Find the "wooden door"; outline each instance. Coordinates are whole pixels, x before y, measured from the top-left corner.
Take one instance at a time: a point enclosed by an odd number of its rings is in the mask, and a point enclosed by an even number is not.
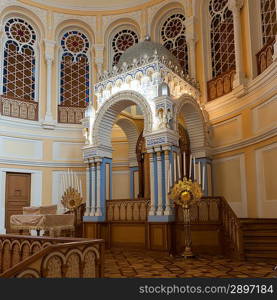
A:
[[[10,216],[16,214],[22,214],[22,208],[25,206],[30,206],[31,179],[31,174],[21,173],[14,173],[6,172],[6,208],[5,215],[6,227],[7,233],[11,233],[10,226]]]

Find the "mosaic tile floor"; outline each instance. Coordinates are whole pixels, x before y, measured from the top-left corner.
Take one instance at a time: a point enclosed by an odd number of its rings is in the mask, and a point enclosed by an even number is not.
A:
[[[277,276],[277,271],[274,271],[276,264],[272,262],[238,261],[233,260],[219,256],[211,256],[205,255],[192,259],[185,260],[182,258],[176,257],[172,257],[160,252],[148,251],[140,249],[128,249],[114,248],[105,251],[105,277],[108,278],[163,278],[174,278],[179,277],[183,278],[190,277],[207,277],[230,278],[251,278],[255,277],[262,278],[272,278]]]

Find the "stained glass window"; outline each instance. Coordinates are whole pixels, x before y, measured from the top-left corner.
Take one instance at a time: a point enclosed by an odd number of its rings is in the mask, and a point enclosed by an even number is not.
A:
[[[234,33],[233,16],[231,11],[228,8],[228,0],[210,0],[209,7],[209,11],[211,19],[211,26],[210,30],[211,46],[212,72],[213,78],[232,69],[235,68],[235,56]]]
[[[262,29],[263,39],[263,43],[264,45],[268,43],[271,39],[275,38],[275,36],[277,33],[276,9],[276,1],[274,0],[260,0],[261,8]]]
[[[8,97],[29,100],[35,100],[35,79],[36,63],[34,47],[36,40],[36,34],[32,26],[22,19],[20,18],[12,18],[7,21],[4,28],[7,41],[6,41],[4,46],[3,75],[3,94]]]
[[[128,29],[124,29],[116,33],[112,39],[111,45],[112,47],[112,66],[116,65],[124,51],[138,42],[139,39],[137,33],[132,30]]]
[[[88,57],[89,43],[88,38],[82,33],[78,31],[67,31],[63,36],[61,40],[62,53],[60,69],[60,105],[74,107],[84,107],[88,104],[89,100],[89,70],[90,70]]]
[[[178,13],[176,13],[167,18],[165,22],[162,25],[160,35],[162,44],[177,58],[186,73],[188,73],[188,49],[186,41],[186,35],[185,37],[186,32],[185,25],[185,15]]]

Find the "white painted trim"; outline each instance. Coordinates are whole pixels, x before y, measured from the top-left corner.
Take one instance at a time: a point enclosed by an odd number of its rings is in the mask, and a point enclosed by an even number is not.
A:
[[[43,141],[37,140],[33,140],[20,138],[14,137],[1,136],[0,139],[0,156],[5,157],[14,158],[29,159],[42,160],[43,158]],[[4,142],[8,142],[9,141],[14,142],[18,142],[18,143],[22,142],[30,144],[32,144],[33,147],[35,151],[34,155],[23,155],[17,154],[7,153],[3,151],[4,147]]]
[[[239,158],[240,162],[240,169],[241,183],[240,181],[241,189],[241,203],[229,201],[228,202],[232,208],[235,212],[241,211],[241,217],[247,218],[248,214],[248,210],[247,203],[248,202],[247,197],[246,175],[245,164],[245,155],[243,154],[238,154],[236,155],[227,157],[213,160],[212,165],[227,161],[232,160]],[[212,172],[213,184],[214,185],[216,181],[214,172]],[[213,186],[213,190],[215,190],[214,188]]]
[[[48,0],[47,3],[48,6],[51,6],[55,8],[67,9],[85,11],[97,11],[116,10],[130,8],[138,6],[148,2],[148,0],[133,0],[128,4],[107,5],[103,5],[105,2],[102,1],[102,5],[97,5],[96,3],[89,5],[82,6],[76,5],[67,5],[59,4],[55,1]],[[36,2],[40,3],[44,5],[45,5],[45,1],[43,0],[36,0]]]
[[[214,113],[221,116],[219,117],[209,119],[214,122],[223,118],[223,117],[227,118],[229,116],[240,112],[244,109],[257,103],[266,98],[274,92],[277,92],[276,80],[277,72],[277,62],[273,62],[263,73],[258,76],[253,80],[247,82],[245,87],[246,95],[241,98],[236,97],[233,91],[226,95],[209,102],[205,104],[205,109],[210,115]],[[262,88],[266,88],[264,87],[269,86],[265,93],[258,96],[257,91]]]
[[[274,143],[267,146],[260,148],[255,151],[256,174],[256,201],[258,213],[258,217],[261,218],[265,218],[263,206],[263,203],[267,203],[274,204],[276,203],[276,208],[277,206],[277,199],[275,200],[271,200],[269,201],[265,199],[266,193],[265,188],[264,167],[262,156],[263,152],[277,148],[277,143]]]
[[[229,139],[228,144],[235,142],[242,139],[243,138],[242,133],[242,119],[241,115],[238,115],[234,117],[229,119],[222,122],[220,122],[212,126],[214,128],[220,127],[233,122],[237,122],[238,130],[238,136],[233,137]]]
[[[0,233],[6,233],[5,222],[5,206],[6,184],[6,173],[9,172],[26,173],[30,173],[31,175],[31,205],[36,206],[38,206],[42,204],[42,171],[28,169],[8,168],[0,168],[0,183],[1,187],[0,198]]]
[[[277,127],[271,130],[256,136],[250,137],[252,138],[245,139],[242,141],[230,145],[217,147],[212,149],[212,153],[213,155],[222,153],[227,152],[228,152],[242,148],[244,148],[254,144],[259,143],[265,140],[273,137],[277,135]]]
[[[53,142],[52,149],[53,156],[53,160],[58,161],[82,161],[82,156],[79,158],[75,158],[65,159],[67,158],[62,155],[60,148],[61,145],[66,145],[70,146],[70,145],[74,146],[79,145],[81,150],[83,145],[84,145],[83,143],[61,142]]]
[[[85,163],[82,163],[81,161],[78,163],[69,163],[65,162],[63,163],[59,162],[55,162],[43,161],[42,162],[32,161],[17,160],[3,159],[0,158],[0,164],[11,165],[23,166],[27,166],[34,167],[34,166],[39,167],[44,167],[55,168],[62,167],[66,168],[73,167],[85,167]]]
[[[271,129],[276,129],[277,121],[277,117],[275,123],[272,124],[267,126],[267,127],[260,128],[259,124],[258,123],[258,110],[263,107],[269,104],[274,101],[276,101],[277,104],[277,96],[276,96],[258,105],[252,109],[252,117],[253,115],[252,122],[252,129],[255,134],[270,130]]]

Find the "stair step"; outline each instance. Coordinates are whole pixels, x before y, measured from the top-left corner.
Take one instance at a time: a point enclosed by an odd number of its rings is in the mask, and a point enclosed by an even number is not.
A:
[[[244,237],[251,236],[263,237],[263,236],[267,237],[265,236],[275,236],[277,239],[277,231],[275,230],[266,230],[256,231],[246,230],[248,231],[243,231],[243,235]]]
[[[277,243],[271,244],[253,244],[245,243],[244,246],[245,251],[248,252],[248,250],[253,251],[261,251],[265,250],[264,251],[268,250],[272,251],[276,251],[277,254]]]
[[[258,258],[262,258],[277,259],[277,252],[275,251],[265,250],[267,251],[262,250],[260,251],[249,251],[245,252],[245,257],[248,258],[254,258],[252,257]]]
[[[243,225],[248,224],[263,224],[261,223],[269,224],[267,223],[277,224],[277,218],[241,218],[239,219],[240,221]]]
[[[243,230],[275,230],[277,233],[277,224],[273,224],[270,223],[266,224],[243,224],[242,227]]]
[[[251,237],[252,238],[246,237],[248,238],[244,238],[244,242],[245,246],[246,244],[263,245],[277,245],[277,241],[276,238],[272,238],[270,237],[266,238],[265,236],[265,238],[261,238]]]

